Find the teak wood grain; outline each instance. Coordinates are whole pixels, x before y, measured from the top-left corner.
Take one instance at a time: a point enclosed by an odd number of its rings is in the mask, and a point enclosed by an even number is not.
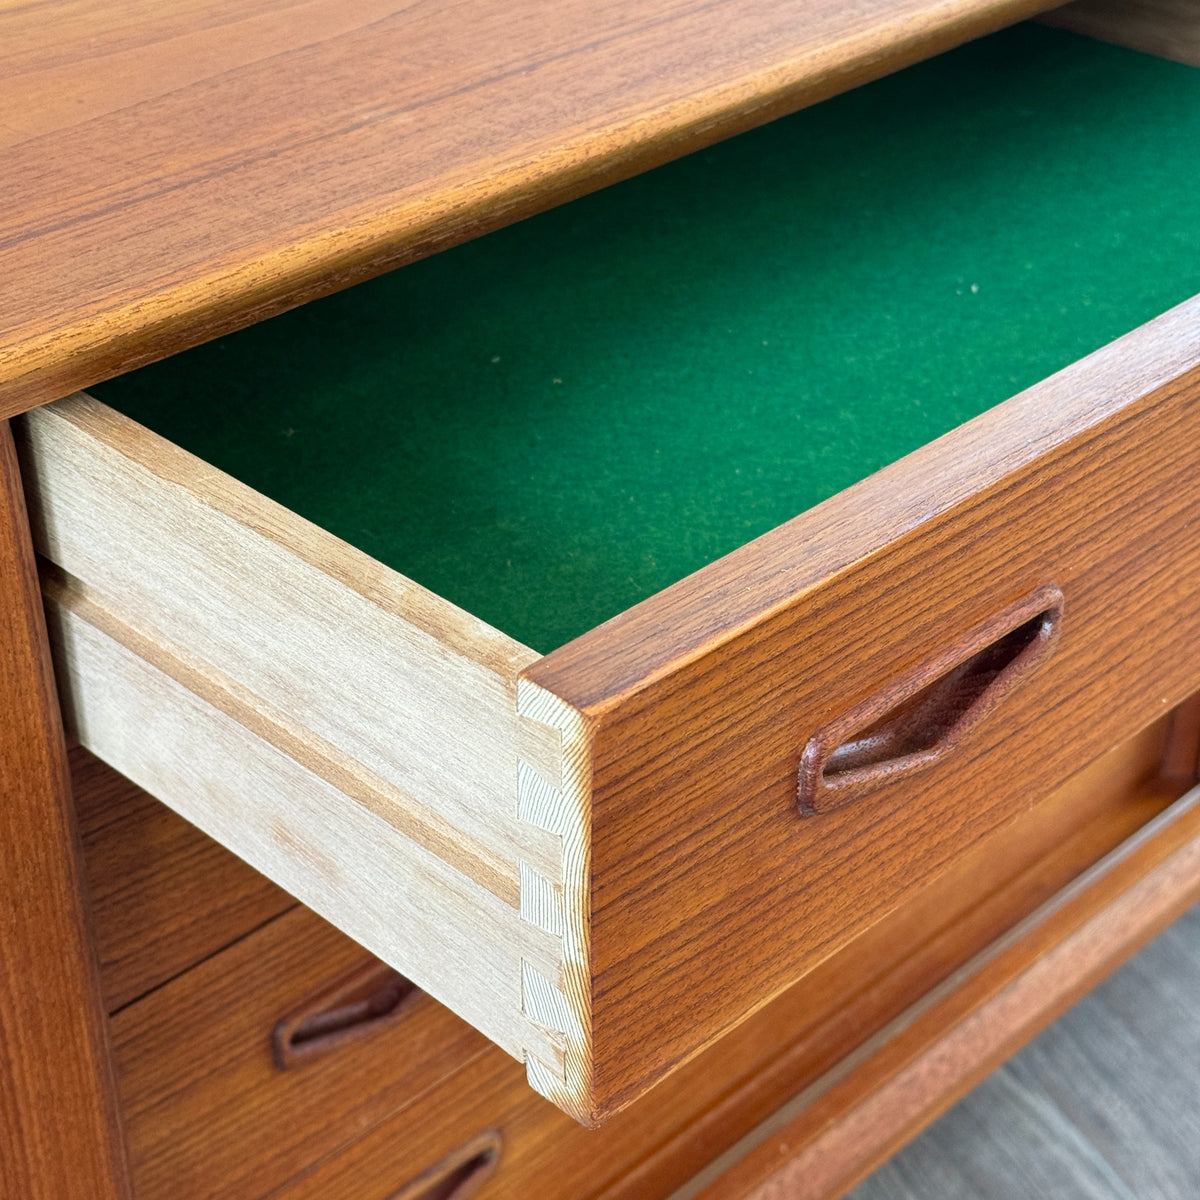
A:
[[[354,1141],[362,1132],[419,1100],[428,1090],[490,1048],[484,1037],[427,996],[415,996],[396,1020],[281,1071],[274,1060],[272,1034],[277,1024],[370,960],[362,949],[309,911],[299,906],[120,1012],[112,1019],[114,1048],[129,1135],[130,1157],[139,1200],[179,1200],[220,1195],[254,1198],[267,1195],[318,1161]],[[520,1079],[521,1068],[500,1056]]]
[[[81,747],[70,750],[73,795],[82,844],[93,931],[106,1007],[111,1013],[190,968],[295,905],[295,900],[258,872]]]
[[[1050,7],[1044,0],[863,0],[859,3],[721,0],[423,4],[378,0],[182,0],[165,8],[147,1],[79,0],[54,7],[19,5],[0,12],[0,415],[10,415],[558,203]]]
[[[839,1196],[1092,987],[1200,898],[1200,790],[1194,790],[966,967],[960,977],[941,986],[873,1038],[836,1071],[796,1097],[701,1176],[672,1195],[671,1200],[827,1200]]]
[[[1190,301],[540,660],[525,675],[581,713],[590,747],[592,1045],[597,1116],[614,1111],[789,985],[1045,788],[1054,786],[1122,735],[1197,688],[1200,668],[1177,648],[1200,637],[1193,581],[1200,576],[1200,553],[1189,531],[1200,458],[1200,300]],[[876,786],[868,797],[816,818],[798,818],[794,800],[800,751],[815,731],[1018,598],[1050,582],[1062,589],[1065,610],[1054,654],[1003,703],[1003,719],[983,720],[934,771]],[[713,970],[734,960],[737,972]]]
[[[1195,66],[1200,66],[1200,6],[1193,0],[1076,0],[1045,15],[1046,23]]]
[[[103,1007],[83,900],[78,837],[73,821],[66,756],[17,461],[7,421],[0,424],[0,762],[0,1195],[26,1200],[131,1200]]]

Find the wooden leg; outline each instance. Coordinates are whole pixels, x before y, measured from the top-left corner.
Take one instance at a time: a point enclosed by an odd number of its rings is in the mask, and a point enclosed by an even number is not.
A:
[[[86,923],[66,757],[33,556],[9,423],[0,421],[0,710],[0,1196],[34,1200],[127,1200],[131,1195],[108,1045],[107,1023]]]
[[[1077,0],[1040,18],[1047,23],[1194,66],[1200,66],[1200,0]]]

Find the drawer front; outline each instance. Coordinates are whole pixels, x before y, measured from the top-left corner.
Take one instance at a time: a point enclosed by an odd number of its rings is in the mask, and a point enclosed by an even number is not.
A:
[[[1200,460],[1200,302],[1194,299],[539,661],[525,675],[581,712],[590,747],[592,1032],[596,1093],[619,1105],[735,1024],[942,871],[976,841],[1200,684],[1200,658],[1183,650],[1200,639],[1200,553],[1193,527]],[[1036,611],[1060,610],[1054,647],[984,714],[958,713],[968,727],[916,770],[901,736],[895,772],[865,772],[859,786],[817,797],[816,816],[802,811],[808,748],[817,744],[828,771],[831,729],[845,746],[870,733],[889,691],[902,716],[930,666],[949,668],[982,629],[1002,632],[1027,599]]]
[[[1200,632],[1191,590],[1200,573],[1200,552],[1186,533],[1200,457],[1200,302],[1190,302],[543,659],[87,397],[75,397],[26,418],[25,450],[39,550],[60,568],[46,578],[64,693],[81,740],[525,1061],[532,1085],[585,1123],[608,1117],[878,921],[990,831],[1196,687],[1200,669],[1177,651]]]
[[[484,1038],[427,996],[379,997],[375,1014],[354,1003],[387,989],[378,965],[360,947],[305,909],[298,907],[114,1015],[112,1022],[113,1045],[133,1170],[139,1200],[218,1195],[261,1197],[420,1098],[440,1081],[491,1048]]]

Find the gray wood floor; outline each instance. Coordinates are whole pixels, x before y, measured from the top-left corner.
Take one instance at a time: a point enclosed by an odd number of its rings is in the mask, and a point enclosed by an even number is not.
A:
[[[854,1200],[1200,1200],[1200,906],[1187,914],[850,1194]]]

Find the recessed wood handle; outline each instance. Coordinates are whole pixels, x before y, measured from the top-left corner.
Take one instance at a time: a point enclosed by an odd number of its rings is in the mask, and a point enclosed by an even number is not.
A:
[[[467,1200],[495,1171],[499,1163],[502,1146],[501,1135],[495,1131],[486,1131],[460,1147],[420,1176],[389,1196],[387,1200]]]
[[[272,1032],[272,1052],[275,1065],[280,1070],[292,1069],[332,1051],[348,1042],[390,1026],[404,1015],[410,1003],[420,992],[413,983],[381,962],[371,960],[314,994],[287,1016],[277,1021]]]
[[[880,784],[929,767],[944,758],[980,720],[1048,655],[1057,640],[1064,604],[1060,588],[1049,583],[1002,610],[928,660],[890,683],[811,736],[802,753],[798,779],[798,802],[801,813],[811,817],[846,805]]]

